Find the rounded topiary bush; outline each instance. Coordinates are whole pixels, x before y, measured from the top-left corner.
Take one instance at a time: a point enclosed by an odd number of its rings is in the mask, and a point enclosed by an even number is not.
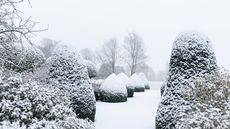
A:
[[[97,71],[95,66],[96,66],[94,63],[88,60],[85,60],[85,64],[86,64],[89,76],[89,78],[93,78],[97,76]]]
[[[118,79],[120,78],[117,78],[115,74],[111,74],[110,76],[106,78],[104,82],[102,84],[100,88],[101,101],[108,102],[126,102],[127,100],[127,90],[125,85],[122,80]]]
[[[57,88],[53,87],[49,87],[49,85],[39,85],[36,81],[26,80],[16,75],[11,77],[3,78],[0,84],[0,128],[21,129],[36,129],[34,128],[45,129],[49,128],[56,129],[66,129],[73,128],[90,129],[94,129],[93,123],[88,121],[89,120],[78,119],[71,106],[71,102],[69,97],[65,96],[63,92]]]
[[[204,77],[213,74],[218,69],[212,45],[209,39],[204,35],[199,33],[193,32],[186,32],[188,33],[183,33],[178,36],[174,42],[172,51],[171,56],[169,68],[169,72],[166,84],[164,86],[161,102],[157,111],[156,120],[156,129],[175,129],[175,126],[179,120],[179,119],[183,117],[185,110],[191,107],[191,103],[185,100],[183,96],[183,92],[187,91],[191,91],[194,87],[194,79],[198,77]]]
[[[150,88],[150,83],[148,79],[146,77],[144,73],[140,73],[139,75],[144,84],[145,88],[145,89],[149,90]]]
[[[134,87],[132,86],[131,85],[130,79],[129,78],[126,74],[122,73],[121,73],[117,75],[118,78],[123,81],[126,86],[128,95],[128,97],[133,97],[134,95]]]
[[[134,87],[135,92],[144,92],[145,91],[145,87],[142,81],[138,75],[137,74],[133,74],[130,78],[130,86]]]
[[[92,79],[91,78],[91,82],[94,90],[94,94],[97,101],[100,100],[101,100],[100,93],[100,88],[102,84],[104,81],[103,79],[96,80]]]
[[[87,68],[82,58],[79,54],[75,52],[70,50],[68,47],[64,46],[58,46],[48,61],[49,66],[48,77],[49,83],[65,92],[67,96],[71,97],[71,104],[74,111],[79,118],[87,119],[85,118],[87,118],[93,121],[94,121],[96,109],[96,102],[93,90],[88,74]]]

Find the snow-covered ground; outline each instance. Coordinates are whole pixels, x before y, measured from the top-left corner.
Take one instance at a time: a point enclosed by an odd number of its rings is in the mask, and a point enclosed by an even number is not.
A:
[[[95,123],[96,129],[153,129],[155,126],[155,115],[160,99],[160,87],[162,83],[160,82],[153,82],[151,86],[151,90],[146,90],[146,92],[140,93],[135,93],[133,98],[128,98],[128,102],[122,103],[113,103],[97,102],[97,110]]]

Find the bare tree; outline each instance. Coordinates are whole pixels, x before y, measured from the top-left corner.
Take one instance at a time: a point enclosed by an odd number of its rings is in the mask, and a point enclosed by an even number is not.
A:
[[[36,30],[34,29],[36,22],[32,21],[30,17],[28,18],[24,18],[21,11],[17,9],[17,7],[19,4],[24,2],[24,0],[0,0],[0,37],[3,38],[3,37],[8,39],[9,40],[17,40],[17,42],[21,41],[21,42],[26,40],[23,39],[25,39],[31,43],[29,39],[33,33],[34,32],[38,32],[43,30]]]
[[[20,4],[24,2],[24,0],[0,0],[0,47],[2,54],[0,54],[0,65],[2,66],[6,63],[16,67],[21,65],[21,61],[19,60],[23,60],[27,57],[24,55],[26,49],[28,48],[28,44],[30,45],[32,50],[34,48],[35,51],[37,51],[30,39],[32,35],[33,36],[34,32],[38,32],[43,30],[36,30],[34,29],[36,22],[32,21],[30,17],[26,18],[22,15],[23,13],[19,10],[17,8]],[[10,59],[15,58],[17,58],[17,63],[16,63]],[[22,59],[18,59],[18,55],[21,55]],[[14,49],[15,49],[19,50],[19,47],[20,51],[15,52]],[[11,54],[6,54],[8,52]]]
[[[114,38],[111,39],[107,41],[102,45],[102,49],[101,50],[97,55],[99,59],[99,61],[100,59],[102,63],[106,63],[110,64],[110,65],[112,69],[112,73],[116,72],[115,71],[115,66],[117,61],[118,53],[118,44],[116,39]]]
[[[48,38],[44,38],[40,43],[40,45],[38,47],[44,54],[46,58],[49,58],[51,56],[52,52],[58,43],[62,42],[60,41],[58,41],[52,40]]]
[[[95,56],[91,49],[87,48],[85,48],[80,51],[80,52],[83,58],[83,59],[88,60],[94,62],[95,62]]]
[[[130,33],[125,37],[124,44],[125,54],[126,52],[127,57],[124,58],[124,59],[128,65],[129,66],[131,75],[133,75],[136,71],[138,65],[145,63],[145,62],[147,58],[146,54],[145,53],[144,45],[142,37],[137,34],[133,32],[131,33]]]

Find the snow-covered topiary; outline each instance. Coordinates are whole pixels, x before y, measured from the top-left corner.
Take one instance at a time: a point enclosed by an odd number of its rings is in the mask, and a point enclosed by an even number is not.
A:
[[[71,97],[71,104],[73,108],[73,109],[79,118],[87,119],[85,118],[87,118],[93,121],[94,121],[96,109],[96,101],[94,95],[93,89],[89,78],[87,68],[83,60],[79,54],[75,52],[70,50],[68,47],[59,45],[56,49],[53,54],[50,58],[48,63],[50,66],[48,74],[49,76],[49,83],[50,83],[55,87],[57,87],[65,92],[67,96]]]
[[[123,81],[118,78],[117,78],[115,74],[111,74],[110,76],[106,78],[104,82],[102,84],[100,88],[101,101],[108,102],[126,102],[127,100],[127,91],[126,86],[123,82]]]
[[[183,115],[186,109],[191,107],[190,103],[183,98],[182,94],[185,90],[191,92],[194,87],[194,79],[198,77],[204,77],[208,75],[213,74],[218,69],[213,49],[210,41],[205,35],[195,32],[187,32],[179,35],[174,42],[172,51],[171,56],[168,76],[166,86],[165,84],[161,102],[158,109],[156,117],[156,129],[172,129],[176,128],[175,126],[179,120]]]
[[[145,86],[145,89],[150,89],[150,85],[149,81],[146,77],[144,73],[139,73],[139,75]]]
[[[144,92],[145,90],[145,88],[144,84],[141,79],[137,74],[133,74],[130,78],[130,86],[134,87],[136,93],[137,92]]]
[[[129,78],[126,74],[122,73],[121,73],[117,75],[117,79],[118,78],[123,81],[126,86],[128,95],[128,97],[133,97],[134,93],[134,88],[135,87],[131,86],[131,82]]]
[[[41,65],[45,60],[44,54],[35,46],[27,43],[8,42],[6,43],[1,43],[0,46],[0,66],[2,66],[9,70],[12,70],[18,72],[29,71],[33,71],[34,68]]]
[[[49,87],[48,85],[40,85],[35,82],[36,81],[26,80],[17,75],[1,79],[4,80],[0,84],[0,128],[7,129],[39,129],[45,129],[49,128],[56,129],[68,129],[72,128],[87,129],[94,129],[93,123],[82,119],[78,119],[71,106],[71,102],[69,97],[65,96],[63,92],[57,88],[53,87]]]
[[[101,99],[100,96],[100,87],[104,81],[103,79],[96,80],[92,79],[91,78],[91,82],[94,90],[94,93],[96,100],[100,100]]]
[[[87,67],[88,73],[90,78],[96,77],[97,75],[97,71],[95,66],[96,66],[94,63],[88,60],[85,60],[85,63]]]

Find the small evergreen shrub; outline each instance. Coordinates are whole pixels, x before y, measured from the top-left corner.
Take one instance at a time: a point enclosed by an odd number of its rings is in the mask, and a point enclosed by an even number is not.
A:
[[[133,97],[134,95],[134,91],[135,91],[133,87],[132,86],[128,86],[126,87],[127,89],[128,97]]]
[[[89,120],[78,119],[71,106],[71,101],[63,92],[56,88],[51,87],[48,85],[40,85],[34,81],[25,79],[18,75],[16,75],[9,77],[4,77],[0,83],[0,128],[9,129],[7,128],[14,129],[45,129],[49,128],[56,129],[66,129],[73,128],[90,129],[94,129],[93,123],[88,121]]]
[[[123,82],[123,81],[118,78],[117,78],[115,74],[111,74],[110,76],[106,78],[104,82],[102,84],[100,88],[101,101],[106,102],[126,102],[127,100],[127,91],[126,86]]]
[[[88,60],[85,60],[85,62],[89,76],[89,78],[93,78],[97,76],[97,73],[96,68],[94,63]]]
[[[95,80],[91,79],[92,85],[94,90],[94,94],[97,101],[100,100],[101,100],[100,91],[100,87],[104,81],[105,80],[100,79],[102,80]]]
[[[144,84],[145,88],[145,89],[149,90],[150,88],[150,83],[148,79],[146,77],[144,73],[139,73],[139,76]]]
[[[186,110],[181,119],[177,122],[176,127],[176,128],[180,129],[189,128],[199,128],[206,129],[210,128],[215,129],[229,129],[230,127],[230,105],[229,107],[230,99],[229,101],[230,95],[230,76],[229,72],[225,73],[226,72],[223,73],[219,72],[214,75],[205,77],[206,78],[198,78],[195,82],[195,88],[192,92],[190,91],[185,91],[183,95],[185,99],[191,103],[191,107]]]
[[[129,78],[126,74],[122,73],[118,74],[117,77],[125,83],[127,89],[128,97],[133,97],[134,95],[134,87],[132,86],[131,85],[130,79]]]
[[[137,92],[144,92],[145,91],[145,87],[144,84],[140,78],[137,74],[133,74],[130,78],[130,86],[134,87],[134,91]]]

